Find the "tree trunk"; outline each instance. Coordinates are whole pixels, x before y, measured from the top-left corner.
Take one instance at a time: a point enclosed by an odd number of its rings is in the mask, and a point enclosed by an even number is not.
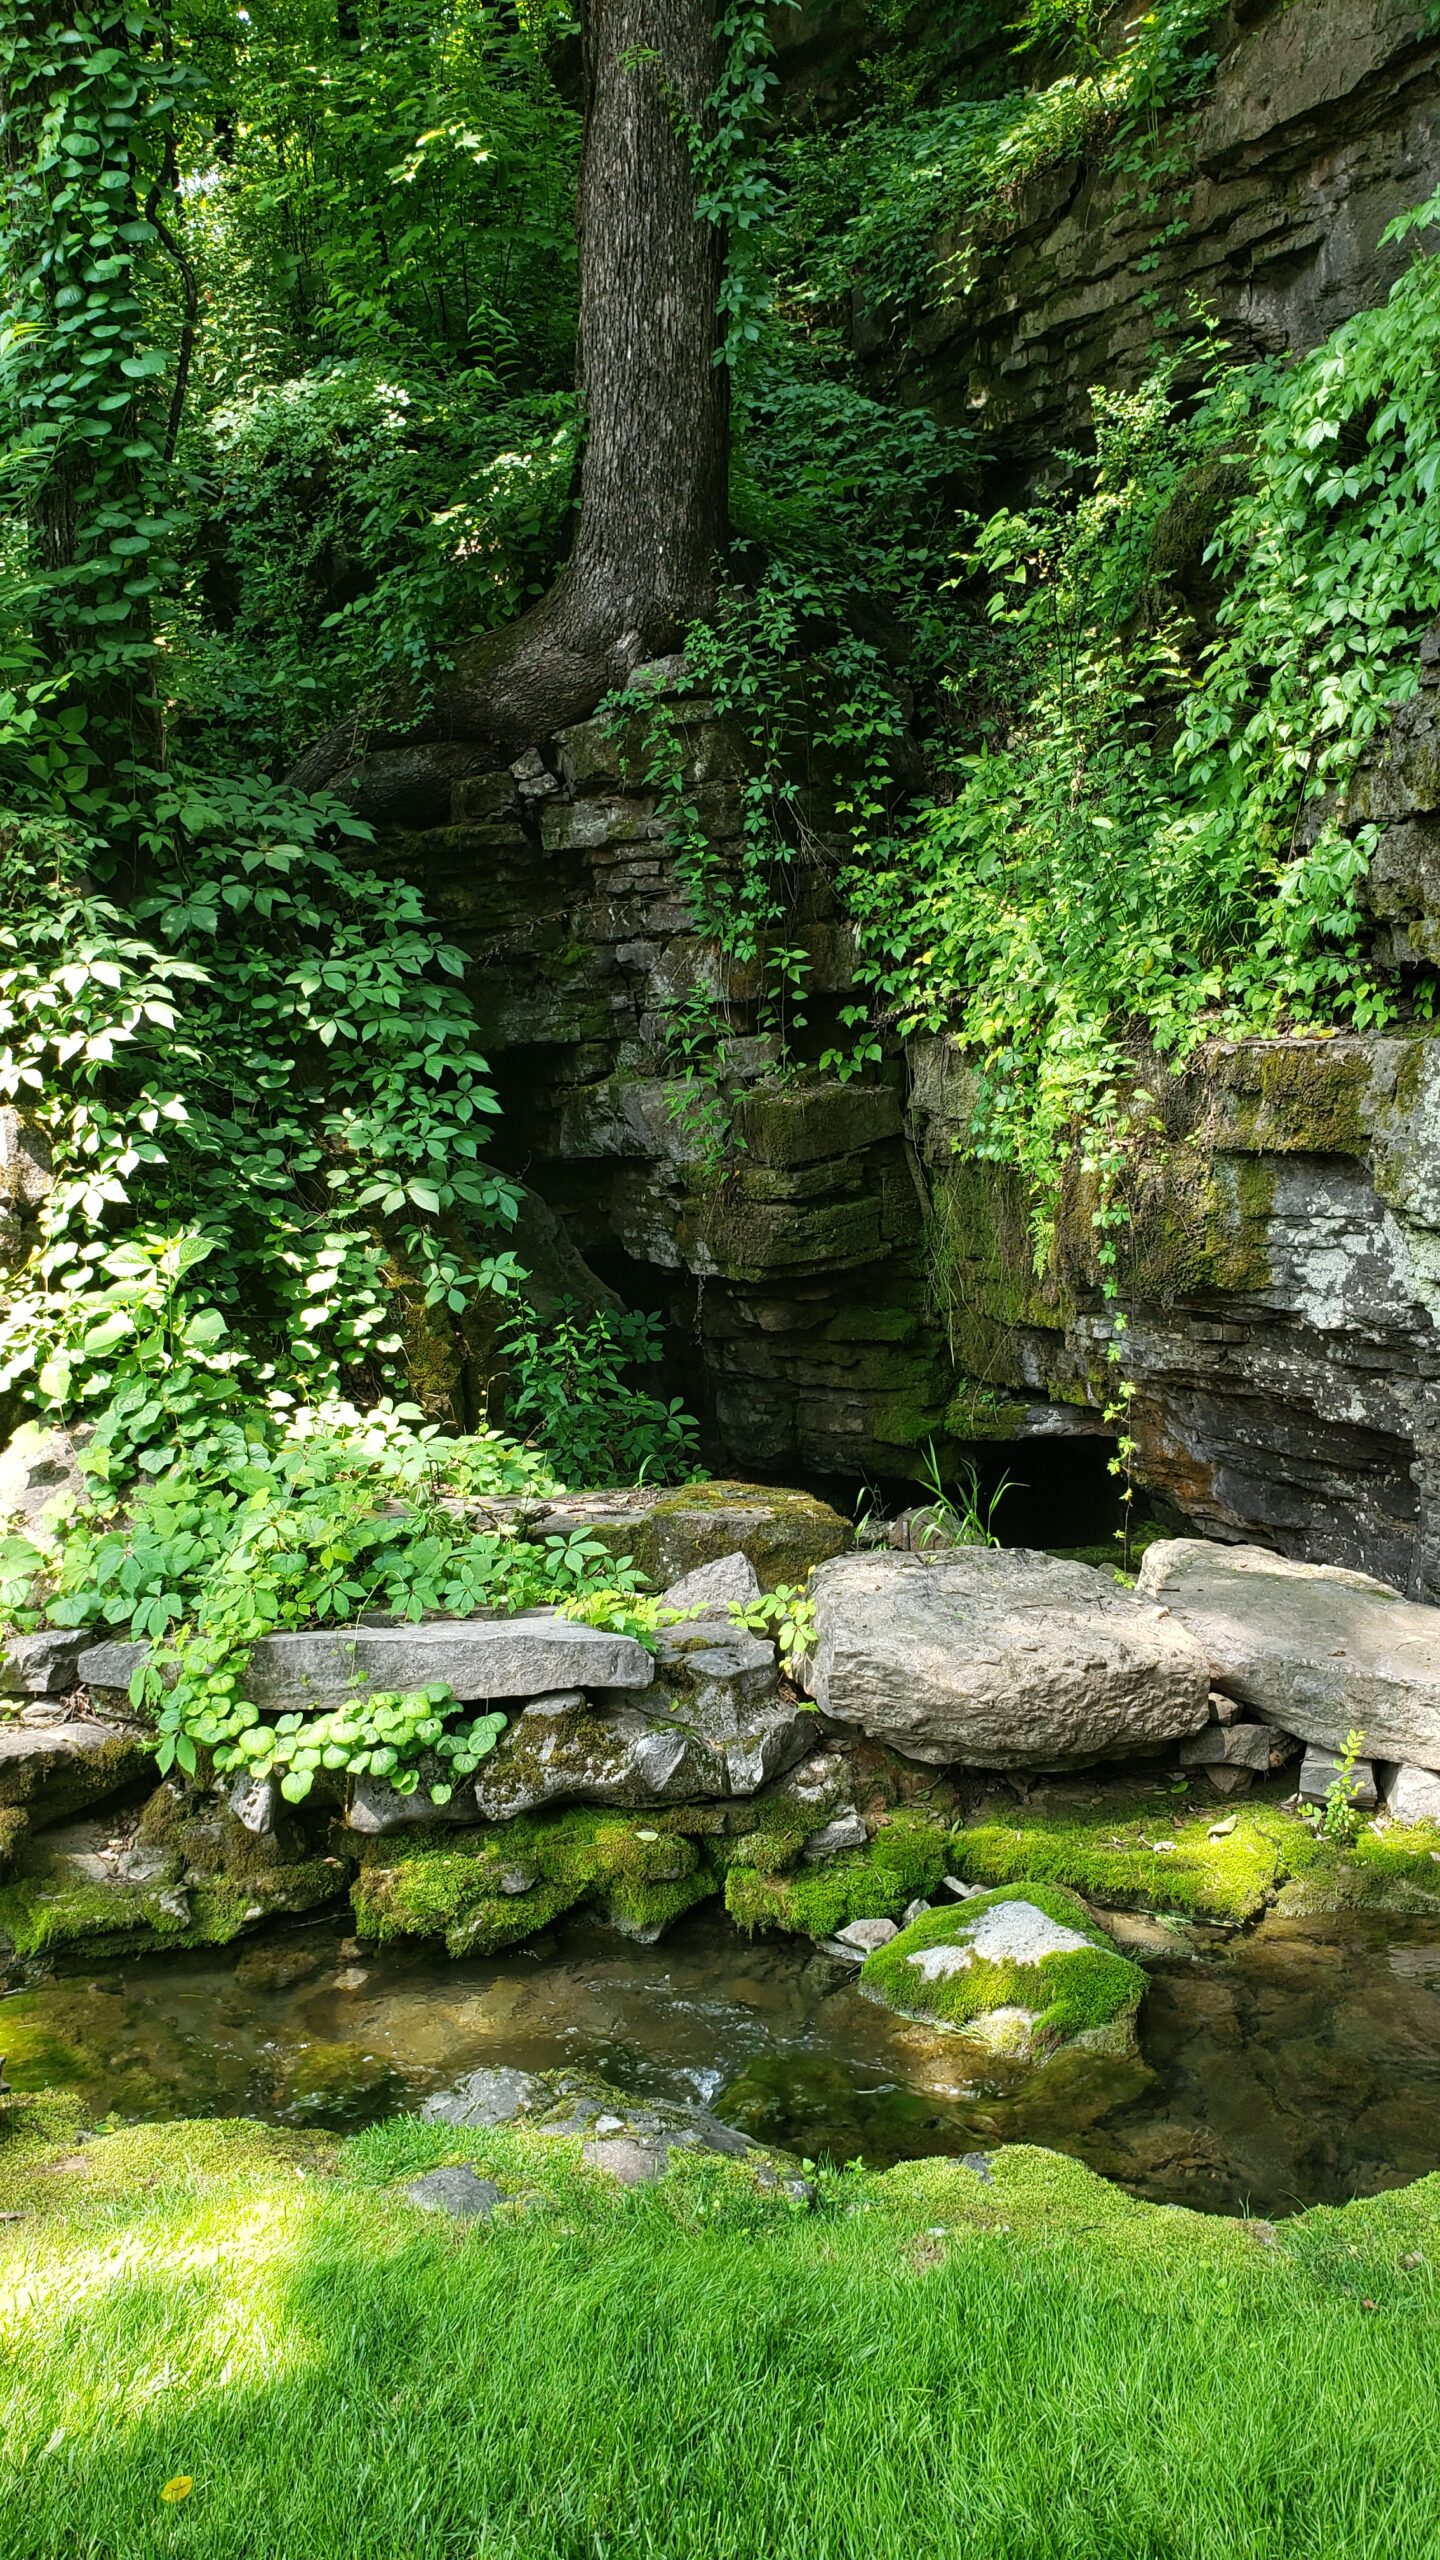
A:
[[[370,742],[375,748],[465,742],[508,756],[590,711],[640,663],[673,648],[712,598],[715,556],[727,530],[728,372],[716,359],[723,242],[715,225],[696,217],[696,177],[685,127],[698,126],[719,74],[710,0],[588,0],[586,15],[587,106],[580,179],[580,382],[586,422],[578,531],[572,555],[551,592],[516,624],[465,645],[423,726],[397,722]],[[339,730],[310,750],[291,778],[303,787],[343,788],[364,761],[351,732]]]

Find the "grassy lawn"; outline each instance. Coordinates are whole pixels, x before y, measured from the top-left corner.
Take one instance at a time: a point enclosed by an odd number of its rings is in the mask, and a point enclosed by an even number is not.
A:
[[[402,2121],[345,2146],[243,2126],[170,2126],[45,2147],[15,2134],[0,2147],[8,2208],[0,2276],[0,2545],[6,2560],[142,2560],[186,2551],[217,2560],[812,2560],[1070,2560],[1424,2559],[1440,2550],[1440,2481],[1433,2436],[1440,2351],[1440,2180],[1268,2230],[1134,2203],[1073,2162],[1022,2147],[995,2155],[991,2185],[960,2163],[921,2162],[878,2176],[828,2175],[810,2212],[759,2194],[731,2163],[689,2159],[660,2188],[621,2192],[580,2166],[574,2146],[530,2134],[464,2134]],[[403,2202],[395,2180],[456,2156],[476,2159],[511,2199],[491,2223],[461,2226]]]

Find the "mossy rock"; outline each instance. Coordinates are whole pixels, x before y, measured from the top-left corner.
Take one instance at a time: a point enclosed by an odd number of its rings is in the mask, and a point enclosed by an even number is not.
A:
[[[766,1872],[754,1861],[768,1838],[738,1842],[725,1879],[725,1909],[745,1929],[778,1928],[822,1939],[854,1919],[874,1917],[898,1919],[913,1899],[925,1897],[938,1885],[951,1859],[950,1834],[942,1823],[922,1816],[898,1813],[879,1827],[867,1847],[793,1872]]]
[[[29,1816],[22,1808],[0,1807],[0,1878],[8,1875],[29,1830]]]
[[[1076,1897],[1054,1886],[1026,1882],[923,1915],[866,1959],[860,1976],[862,1990],[899,2014],[965,2033],[995,2051],[1024,2057],[1082,2041],[1087,2050],[1114,2054],[1133,2050],[1135,2018],[1147,1983],[1143,1971],[1124,1956]]]
[[[974,1884],[1001,1886],[1027,1879],[1068,1888],[1092,1902],[1124,1909],[1162,1910],[1232,1921],[1256,1918],[1290,1871],[1292,1854],[1303,1854],[1310,1839],[1305,1825],[1269,1805],[1207,1809],[1172,1826],[1173,1809],[1187,1800],[1153,1790],[1103,1794],[1095,1804],[1017,1805],[1002,1819],[975,1820],[954,1834],[955,1872]],[[1229,1826],[1218,1839],[1209,1836],[1221,1821]]]
[[[664,1815],[627,1815],[581,1807],[503,1822],[472,1833],[420,1832],[367,1842],[351,1893],[359,1936],[380,1942],[409,1936],[442,1937],[451,1955],[491,1953],[534,1935],[568,1910],[590,1898],[626,1932],[650,1937],[718,1888],[706,1851]]]
[[[853,1528],[832,1507],[803,1491],[720,1480],[677,1487],[662,1494],[652,1506],[637,1539],[635,1559],[658,1589],[700,1566],[737,1551],[747,1555],[764,1590],[803,1583],[813,1567],[853,1545]]]

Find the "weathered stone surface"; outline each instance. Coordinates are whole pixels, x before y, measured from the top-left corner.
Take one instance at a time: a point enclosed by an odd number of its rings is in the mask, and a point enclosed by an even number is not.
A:
[[[804,1682],[824,1712],[919,1760],[998,1768],[1063,1767],[1135,1752],[1200,1729],[1207,1721],[1209,1678],[1201,1649],[1177,1622],[1096,1570],[1027,1551],[974,1548],[929,1555],[890,1553],[836,1559],[814,1577],[818,1640]]]
[[[0,1667],[0,1697],[51,1697],[63,1695],[75,1685],[78,1658],[92,1644],[89,1630],[51,1629],[6,1636]]]
[[[823,1863],[844,1852],[866,1847],[869,1836],[865,1824],[853,1805],[845,1808],[827,1823],[808,1836],[803,1845],[802,1856],[805,1862],[813,1864]]]
[[[424,2102],[419,2112],[424,2119],[468,2126],[495,2126],[546,2103],[545,2086],[537,2076],[516,2069],[502,2066],[476,2069],[449,2089],[434,2094]]]
[[[856,1951],[863,1956],[885,1945],[898,1934],[897,1923],[882,1917],[856,1919],[835,1931],[835,1943],[843,1948]]]
[[[1302,1757],[1297,1793],[1302,1803],[1324,1805],[1343,1771],[1340,1754],[1309,1747]],[[1370,1760],[1356,1759],[1345,1785],[1346,1800],[1357,1810],[1369,1811],[1375,1808],[1379,1800],[1374,1768]]]
[[[719,1480],[667,1489],[625,1488],[566,1497],[538,1515],[531,1534],[541,1538],[578,1529],[602,1539],[614,1555],[628,1554],[652,1583],[665,1590],[704,1568],[739,1554],[749,1561],[763,1590],[802,1582],[812,1566],[852,1544],[853,1530],[830,1506],[799,1490]]]
[[[501,2189],[494,2181],[482,2177],[463,2163],[438,2167],[410,2183],[404,2190],[407,2201],[424,2210],[443,2212],[460,2219],[489,2219],[497,2205],[503,2201]]]
[[[1268,1771],[1276,1738],[1275,1729],[1269,1725],[1233,1721],[1224,1725],[1213,1723],[1181,1743],[1179,1757],[1181,1766],[1238,1766],[1257,1772]]]
[[[0,1807],[24,1807],[38,1820],[55,1821],[86,1806],[97,1803],[153,1773],[153,1749],[147,1738],[86,1717],[45,1727],[0,1725]]]
[[[692,1614],[724,1608],[733,1602],[744,1606],[760,1595],[760,1581],[751,1560],[740,1550],[684,1574],[660,1595],[667,1607]]]
[[[772,1674],[763,1701],[733,1710],[690,1689],[663,1687],[644,1711],[631,1707],[601,1713],[588,1709],[537,1719],[522,1715],[507,1731],[477,1771],[469,1817],[501,1822],[549,1803],[574,1802],[629,1808],[750,1796],[802,1757],[813,1736],[811,1719],[776,1699]]]
[[[1440,1765],[1440,1610],[1404,1600],[1386,1585],[1345,1569],[1300,1564],[1256,1547],[1221,1547],[1201,1540],[1163,1541],[1147,1551],[1138,1588],[1165,1605],[1203,1648],[1214,1676],[1260,1717],[1326,1751],[1340,1751],[1352,1729],[1363,1733],[1369,1757]]]
[[[65,1431],[43,1429],[36,1423],[22,1424],[0,1454],[0,1520],[17,1525],[25,1533],[43,1532],[47,1512],[60,1495],[79,1493],[83,1486],[76,1445]],[[0,1126],[14,1115],[0,1112]]]
[[[411,1625],[297,1632],[263,1638],[251,1649],[244,1691],[263,1711],[330,1708],[365,1690],[405,1691],[443,1682],[460,1702],[521,1699],[570,1687],[588,1690],[641,1689],[654,1677],[652,1658],[634,1639],[578,1625],[550,1612],[539,1611],[493,1620],[437,1620]],[[92,1648],[80,1656],[80,1678],[99,1688],[123,1689],[148,1648],[115,1642]]]
[[[1440,1823],[1440,1773],[1409,1765],[1391,1766],[1383,1772],[1385,1807],[1395,1821],[1403,1824]]]

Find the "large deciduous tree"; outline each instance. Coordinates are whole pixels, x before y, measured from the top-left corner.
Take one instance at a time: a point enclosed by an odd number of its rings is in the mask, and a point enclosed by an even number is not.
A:
[[[578,528],[569,561],[551,591],[517,623],[471,642],[439,685],[424,722],[397,721],[371,746],[443,747],[464,741],[506,756],[588,712],[641,661],[672,648],[709,601],[716,553],[726,530],[729,370],[717,360],[723,241],[717,224],[702,215],[695,152],[720,71],[710,0],[586,0],[587,99],[579,194],[581,280],[579,372],[585,419]],[[352,732],[336,731],[304,758],[294,778],[311,787],[343,785],[362,757]]]

